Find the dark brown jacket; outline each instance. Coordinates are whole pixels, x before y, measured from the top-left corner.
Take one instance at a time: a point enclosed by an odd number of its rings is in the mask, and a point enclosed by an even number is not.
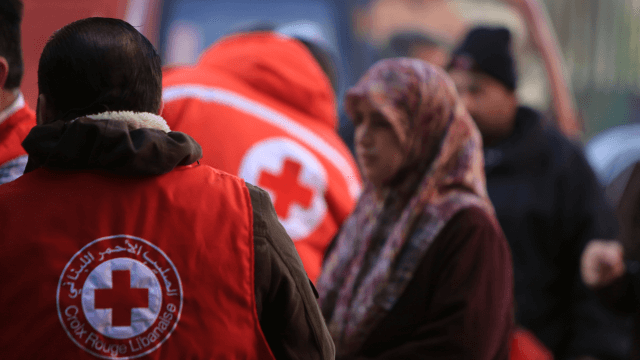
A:
[[[317,293],[305,272],[301,261],[291,240],[278,220],[277,215],[268,194],[260,188],[247,184],[251,197],[254,220],[255,280],[257,312],[263,332],[276,359],[333,359],[336,351],[316,301]]]

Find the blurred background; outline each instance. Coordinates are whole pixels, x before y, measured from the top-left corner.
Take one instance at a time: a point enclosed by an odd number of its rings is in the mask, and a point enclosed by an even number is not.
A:
[[[38,58],[47,39],[53,31],[74,20],[90,16],[105,16],[122,18],[134,25],[154,43],[161,55],[165,66],[181,66],[195,63],[200,53],[223,35],[259,23],[269,23],[276,27],[298,25],[298,32],[304,32],[334,53],[336,66],[340,74],[337,83],[338,100],[369,66],[379,58],[408,54],[444,64],[452,47],[461,39],[469,28],[480,23],[506,26],[512,30],[519,68],[520,84],[518,95],[524,103],[547,113],[551,103],[543,64],[530,39],[523,19],[507,2],[496,0],[368,0],[147,0],[25,0],[25,15],[23,29],[23,42],[26,70],[22,88],[27,100],[34,107],[37,94],[36,74]],[[640,0],[542,0],[563,54],[566,75],[569,79],[584,131],[581,141],[586,142],[604,130],[620,124],[640,123]]]

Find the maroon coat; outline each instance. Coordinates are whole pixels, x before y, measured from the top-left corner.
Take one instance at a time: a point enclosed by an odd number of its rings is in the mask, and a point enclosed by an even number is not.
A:
[[[389,314],[372,333],[358,355],[360,359],[475,359],[479,360],[508,359],[510,336],[513,326],[513,313],[504,309],[496,299],[509,298],[511,304],[513,297],[513,274],[510,250],[502,232],[483,210],[470,208],[461,211],[451,219],[438,236],[422,260],[412,281]]]

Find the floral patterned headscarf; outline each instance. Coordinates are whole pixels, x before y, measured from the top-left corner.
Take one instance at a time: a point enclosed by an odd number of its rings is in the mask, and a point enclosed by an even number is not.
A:
[[[392,127],[405,155],[401,168],[389,184],[383,201],[378,200],[373,184],[367,184],[354,211],[341,228],[333,251],[327,255],[317,286],[320,295],[319,302],[336,346],[338,358],[345,357],[358,351],[370,333],[395,304],[412,278],[417,267],[432,243],[449,220],[462,209],[474,206],[484,210],[495,219],[494,211],[486,192],[481,136],[462,103],[451,81],[444,71],[420,60],[400,58],[380,61],[374,65],[346,95],[346,108],[353,119],[360,101],[367,101],[383,114]]]

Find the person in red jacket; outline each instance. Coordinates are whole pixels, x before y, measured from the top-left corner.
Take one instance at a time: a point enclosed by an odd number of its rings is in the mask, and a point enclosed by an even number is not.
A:
[[[71,23],[55,33],[42,52],[38,72],[39,97],[37,111],[38,124],[22,142],[29,156],[25,175],[0,187],[0,290],[0,351],[2,359],[223,359],[333,359],[335,350],[314,296],[314,291],[291,241],[277,219],[276,212],[266,193],[229,174],[198,163],[203,150],[188,134],[171,131],[161,116],[162,98],[160,59],[150,42],[129,24],[117,19],[91,18]]]
[[[35,113],[26,105],[22,94],[19,90],[23,72],[20,29],[23,11],[23,3],[19,0],[9,0],[0,2],[0,184],[11,181],[23,174],[27,161],[27,157],[21,143],[29,131],[35,124]]]
[[[357,166],[351,154],[336,132],[337,116],[333,90],[329,80],[312,54],[300,41],[282,34],[268,31],[254,31],[234,34],[221,40],[208,49],[195,67],[169,70],[164,79],[164,117],[172,128],[192,135],[203,147],[203,163],[238,176],[268,192],[274,204],[279,219],[294,243],[312,282],[318,277],[324,252],[342,223],[352,210],[362,187]]]

